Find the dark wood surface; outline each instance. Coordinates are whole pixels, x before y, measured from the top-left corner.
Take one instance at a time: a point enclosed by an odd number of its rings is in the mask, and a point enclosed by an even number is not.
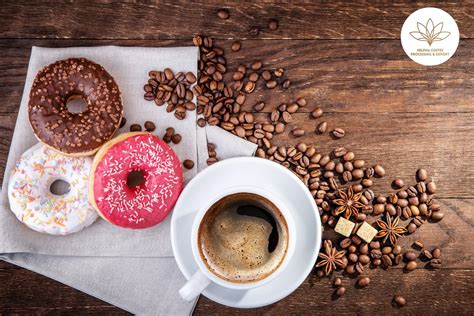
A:
[[[259,100],[267,100],[266,113],[282,103],[304,95],[310,104],[296,115],[293,125],[304,126],[307,135],[301,139],[314,144],[323,151],[342,145],[352,149],[360,157],[371,163],[382,163],[387,171],[387,177],[377,180],[375,187],[378,192],[389,192],[391,179],[398,176],[407,182],[414,182],[413,175],[418,167],[426,167],[437,183],[439,199],[446,217],[440,223],[423,225],[414,235],[404,239],[405,244],[421,238],[429,247],[437,245],[443,249],[443,269],[436,271],[420,268],[408,275],[398,268],[368,271],[373,281],[368,288],[354,289],[354,280],[344,279],[347,291],[344,297],[336,301],[330,296],[333,290],[328,278],[319,279],[312,275],[289,297],[271,306],[253,310],[238,310],[224,307],[202,297],[196,308],[195,314],[277,313],[372,314],[378,313],[445,314],[473,314],[474,269],[474,150],[471,144],[474,139],[474,4],[470,2],[444,2],[435,4],[451,14],[458,23],[462,39],[455,56],[441,66],[425,67],[412,62],[403,52],[399,39],[400,28],[405,18],[417,8],[435,5],[431,3],[379,4],[364,3],[256,4],[236,2],[223,5],[230,10],[231,18],[225,21],[214,18],[218,5],[214,3],[190,3],[171,2],[154,4],[124,3],[46,3],[4,2],[0,6],[0,93],[2,100],[0,107],[0,180],[2,179],[24,83],[32,45],[57,47],[95,45],[158,46],[190,45],[192,36],[196,31],[213,36],[226,51],[230,69],[260,59],[270,68],[283,67],[292,82],[290,89],[270,91],[260,87],[252,94],[246,109]],[[120,309],[40,275],[0,261],[0,313],[21,313],[122,314]],[[331,127],[343,127],[348,135],[339,141],[314,133],[316,122],[305,113],[318,104],[326,111],[324,118]],[[394,293],[402,293],[409,302],[402,310],[390,305]],[[274,140],[278,145],[299,142],[289,135],[281,135]],[[267,23],[272,17],[279,20],[280,28],[275,32],[267,31]],[[229,51],[233,39],[242,39],[242,50],[236,54]],[[260,36],[250,36],[248,30],[255,25],[264,28]],[[268,114],[259,114],[257,119],[264,120]]]

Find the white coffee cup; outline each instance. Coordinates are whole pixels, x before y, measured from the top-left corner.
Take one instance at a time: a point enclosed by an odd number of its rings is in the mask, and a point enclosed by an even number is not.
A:
[[[214,283],[226,288],[233,289],[247,290],[261,286],[276,278],[286,267],[290,261],[293,255],[296,243],[296,232],[293,218],[290,211],[283,202],[277,197],[262,189],[252,186],[235,186],[222,191],[223,192],[214,199],[205,207],[199,211],[194,220],[191,235],[192,250],[194,259],[197,264],[198,269],[178,292],[184,300],[190,301],[199,295],[212,283]],[[198,245],[198,231],[202,220],[209,209],[217,202],[224,197],[236,193],[251,193],[262,196],[272,202],[280,210],[286,221],[288,229],[288,246],[286,254],[280,266],[272,273],[263,279],[258,281],[246,283],[235,283],[220,278],[211,272],[207,267],[201,257]]]

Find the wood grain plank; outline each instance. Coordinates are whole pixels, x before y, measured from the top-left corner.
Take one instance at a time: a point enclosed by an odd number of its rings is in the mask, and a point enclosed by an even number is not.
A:
[[[262,81],[258,82],[256,91],[249,96],[244,109],[250,111],[255,103],[260,100],[265,100],[268,105],[266,112],[284,102],[291,102],[301,95],[307,98],[309,105],[304,111],[308,111],[318,104],[327,112],[474,112],[474,95],[471,91],[474,84],[474,61],[470,56],[474,48],[474,40],[463,40],[454,58],[444,64],[434,67],[421,66],[408,59],[397,41],[295,41],[273,40],[262,45],[261,41],[249,40],[243,42],[241,53],[227,53],[229,75],[240,63],[248,65],[255,60],[261,59],[267,68],[283,67],[292,84],[288,90],[284,90],[279,87],[273,90],[265,89]],[[0,40],[0,94],[3,100],[0,113],[14,113],[21,99],[32,45],[55,47],[106,45],[145,46],[168,46],[191,45],[190,40],[167,41],[122,41],[64,40]],[[231,41],[218,41],[218,45],[229,51]]]
[[[358,289],[354,287],[356,279],[343,278],[343,284],[346,288],[346,293],[343,297],[336,300],[332,294],[334,290],[330,278],[318,278],[312,274],[294,293],[281,301],[269,306],[257,309],[241,310],[222,306],[204,297],[201,298],[195,310],[195,315],[235,315],[239,314],[258,315],[285,315],[293,313],[300,315],[320,314],[329,315],[393,315],[397,314],[412,315],[445,315],[449,314],[464,315],[472,315],[474,308],[471,294],[474,289],[473,281],[474,270],[442,270],[436,271],[420,270],[407,274],[395,269],[386,271],[378,270],[371,270],[367,274],[371,279],[370,285],[363,289]],[[407,305],[401,309],[392,306],[392,298],[397,292],[407,299]]]
[[[223,7],[229,8],[230,16],[229,20],[221,20],[216,17],[216,11],[222,6],[213,1],[202,1],[190,3],[182,1],[161,1],[149,3],[133,2],[83,2],[21,1],[3,1],[0,10],[0,38],[86,38],[109,39],[156,39],[185,38],[191,36],[196,32],[204,32],[217,38],[248,38],[250,29],[256,25],[262,30],[258,38],[279,39],[374,39],[399,38],[400,29],[407,16],[417,9],[433,5],[429,1],[404,3],[362,2],[356,1],[343,3],[335,2],[280,2],[276,3],[262,2],[241,2],[235,1],[227,1]],[[466,2],[460,5],[455,2],[438,2],[435,6],[448,11],[458,23],[462,38],[472,38],[474,34],[474,3]],[[276,32],[268,31],[268,20],[278,17],[280,26]]]
[[[60,314],[91,314],[124,315],[129,314],[124,311],[114,306],[46,277],[28,270],[20,268],[8,263],[0,261],[0,278],[2,286],[0,286],[0,314]]]
[[[325,311],[325,314],[344,315],[354,314],[371,315],[382,311],[386,314],[404,313],[409,314],[420,314],[433,313],[444,314],[451,312],[461,315],[468,315],[474,313],[474,305],[471,299],[471,294],[474,289],[474,270],[464,269],[450,269],[432,270],[420,269],[408,274],[397,269],[383,270],[378,269],[365,272],[371,279],[371,284],[362,290],[354,287],[355,279],[343,278],[343,284],[347,290],[344,297],[334,301],[332,295],[331,278],[318,278],[312,273],[297,290],[285,299],[272,305],[258,309],[242,310],[226,307],[201,296],[195,311],[194,315],[265,314],[285,314],[293,312],[300,314],[309,314]],[[56,313],[92,314],[103,313],[117,315],[128,314],[122,310],[74,289],[35,273],[24,269],[0,269],[0,278],[2,282],[0,289],[0,307],[2,314],[21,313]],[[407,299],[407,304],[402,310],[391,306],[391,299],[395,293],[399,293]]]

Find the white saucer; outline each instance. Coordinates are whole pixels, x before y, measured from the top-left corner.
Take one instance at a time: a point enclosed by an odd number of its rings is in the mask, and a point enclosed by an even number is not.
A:
[[[266,159],[251,157],[242,157],[224,160],[209,167],[200,173],[187,184],[176,204],[171,220],[171,237],[173,252],[178,265],[184,276],[188,279],[196,272],[198,268],[193,256],[191,245],[191,230],[196,213],[218,194],[227,188],[239,185],[251,185],[259,187],[279,197],[293,212],[296,231],[296,246],[294,254],[285,270],[276,278],[270,282],[260,287],[248,290],[236,290],[228,289],[213,283],[201,294],[214,301],[224,305],[240,308],[254,308],[271,304],[282,299],[294,291],[306,278],[314,266],[321,243],[321,222],[315,201],[308,190],[300,180],[290,171],[276,163]]]

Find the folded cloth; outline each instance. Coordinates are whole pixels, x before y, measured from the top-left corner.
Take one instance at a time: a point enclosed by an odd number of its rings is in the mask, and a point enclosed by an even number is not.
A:
[[[143,85],[148,81],[148,71],[170,68],[176,71],[197,72],[198,49],[194,47],[168,48],[151,48],[106,46],[101,47],[48,48],[33,47],[24,90],[4,176],[3,189],[0,193],[0,256],[5,260],[55,279],[134,313],[143,314],[189,314],[194,303],[186,303],[178,297],[177,290],[185,282],[174,261],[170,241],[170,216],[156,227],[143,230],[128,230],[114,226],[100,219],[91,226],[78,233],[65,236],[51,236],[34,232],[18,221],[10,210],[7,194],[8,179],[16,161],[24,151],[37,142],[29,125],[27,111],[28,95],[36,73],[43,67],[57,60],[73,57],[84,57],[102,65],[117,81],[123,96],[124,112],[127,123],[119,132],[128,131],[130,125],[135,123],[142,124],[148,120],[154,122],[157,127],[154,133],[161,137],[169,126],[182,136],[182,141],[173,147],[181,160],[190,159],[196,162],[194,169],[183,171],[186,183],[207,165],[207,138],[216,145],[219,159],[252,155],[256,148],[254,144],[245,141],[217,127],[200,128],[196,125],[196,112],[188,112],[184,120],[177,120],[172,113],[167,113],[164,106],[160,107],[143,99]]]

